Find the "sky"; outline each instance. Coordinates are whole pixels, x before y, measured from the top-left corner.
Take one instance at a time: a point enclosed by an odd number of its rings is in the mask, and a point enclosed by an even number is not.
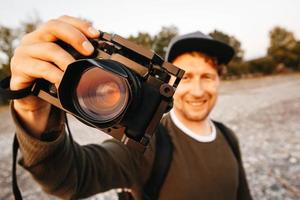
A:
[[[245,59],[253,59],[265,55],[269,42],[269,31],[275,26],[280,26],[294,33],[296,39],[300,40],[300,0],[211,0],[124,0],[41,0],[0,0],[0,25],[12,27],[18,27],[22,21],[29,21],[38,16],[44,21],[64,15],[68,15],[85,18],[93,22],[95,27],[103,31],[116,33],[122,36],[126,37],[132,34],[136,34],[140,31],[146,31],[153,35],[157,33],[163,26],[175,25],[179,29],[180,35],[198,30],[204,33],[208,33],[216,29],[230,35],[234,36],[242,43],[242,47],[245,51]]]

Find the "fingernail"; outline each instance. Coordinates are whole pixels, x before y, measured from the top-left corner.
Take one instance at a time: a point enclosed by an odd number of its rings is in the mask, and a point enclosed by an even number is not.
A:
[[[83,48],[88,52],[93,52],[94,50],[94,48],[89,41],[84,41],[82,44]]]
[[[99,35],[99,31],[92,27],[89,27],[88,30],[93,36],[95,36]]]

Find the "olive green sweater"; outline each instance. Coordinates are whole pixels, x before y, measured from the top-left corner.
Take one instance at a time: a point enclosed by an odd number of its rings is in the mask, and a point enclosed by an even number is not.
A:
[[[40,184],[46,192],[65,199],[69,199],[76,194],[75,198],[82,198],[114,188],[132,188],[136,199],[141,199],[140,192],[150,173],[155,153],[155,137],[143,155],[136,152],[113,139],[105,141],[102,145],[93,144],[81,146],[75,143],[73,147],[71,142],[64,129],[64,115],[56,109],[52,109],[47,128],[42,141],[34,138],[30,136],[29,131],[23,128],[15,112],[12,109],[12,113],[16,126],[17,137],[19,141],[22,157],[19,163],[31,173],[36,181]],[[243,168],[241,162],[237,160],[223,135],[217,129],[217,136],[214,141],[207,143],[202,143],[195,140],[185,134],[173,124],[169,114],[161,121],[167,129],[174,145],[173,159],[168,173],[160,192],[159,199],[163,200],[198,199],[221,200],[238,199],[251,199]],[[79,163],[79,171],[76,170],[75,162]],[[79,186],[76,190],[76,185]]]

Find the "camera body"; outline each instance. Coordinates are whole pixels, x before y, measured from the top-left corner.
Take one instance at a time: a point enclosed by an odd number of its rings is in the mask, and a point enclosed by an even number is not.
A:
[[[95,50],[91,56],[87,57],[81,55],[69,45],[61,41],[57,41],[58,44],[72,55],[77,60],[68,66],[64,74],[58,89],[52,84],[42,79],[37,80],[32,89],[32,93],[59,108],[71,114],[84,123],[101,130],[124,143],[139,149],[144,150],[147,145],[164,113],[172,107],[173,95],[184,73],[185,72],[170,63],[166,62],[155,53],[117,35],[100,32],[101,33],[98,39],[91,40]]]

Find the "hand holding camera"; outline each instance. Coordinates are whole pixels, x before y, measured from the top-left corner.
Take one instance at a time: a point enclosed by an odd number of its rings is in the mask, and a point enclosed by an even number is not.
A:
[[[62,40],[71,45],[79,52],[83,55],[90,55],[94,50],[88,39],[89,38],[95,38],[99,36],[99,31],[89,31],[93,30],[90,24],[79,19],[67,16],[63,16],[55,20],[51,20],[44,24],[35,31],[24,36],[19,47],[15,50],[15,54],[11,61],[11,70],[12,74],[10,86],[12,90],[16,90],[24,88],[32,84],[36,78],[42,78],[58,85],[63,75],[63,72],[70,63],[74,62],[75,59],[66,51],[58,45],[54,43],[57,40]],[[20,100],[15,100],[15,105],[18,105],[18,108],[30,111],[35,111],[41,108],[41,101],[39,98],[31,96]]]
[[[34,136],[38,137],[45,127],[49,113],[49,103],[73,115],[86,124],[102,130],[126,144],[137,146],[146,146],[162,116],[172,105],[172,97],[184,71],[169,63],[163,61],[158,55],[119,36],[96,31],[87,23],[81,20],[67,16],[63,16],[56,20],[52,20],[24,37],[12,60],[11,67],[12,71],[11,84],[11,90],[17,90],[32,86],[32,94],[40,98],[32,96],[19,100],[15,100],[15,108],[28,128],[33,131]],[[175,77],[174,82],[169,84],[171,76]],[[39,125],[35,122],[39,118]]]

